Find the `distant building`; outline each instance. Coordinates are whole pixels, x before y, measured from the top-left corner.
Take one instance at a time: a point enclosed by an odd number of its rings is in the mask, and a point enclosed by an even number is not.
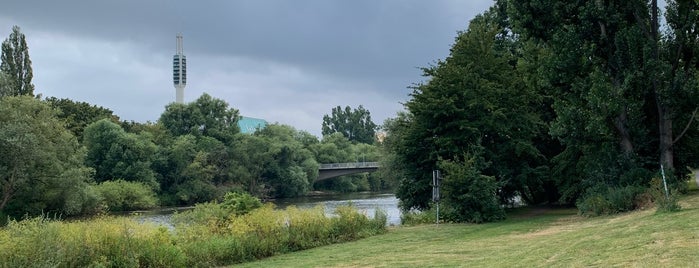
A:
[[[241,133],[248,134],[252,134],[256,131],[260,129],[262,129],[266,127],[268,123],[265,120],[256,118],[240,116],[238,123]]]

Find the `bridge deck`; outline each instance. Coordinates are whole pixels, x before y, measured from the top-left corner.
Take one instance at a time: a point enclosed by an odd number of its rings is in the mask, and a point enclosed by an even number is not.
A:
[[[376,171],[379,167],[379,162],[356,162],[354,163],[343,163],[321,164],[319,168],[319,176],[315,181],[323,180],[340,176],[358,173],[367,172],[372,172]]]
[[[350,169],[371,168],[378,168],[379,166],[379,162],[353,162],[351,163],[338,163],[324,164],[320,164],[320,170],[345,169]]]

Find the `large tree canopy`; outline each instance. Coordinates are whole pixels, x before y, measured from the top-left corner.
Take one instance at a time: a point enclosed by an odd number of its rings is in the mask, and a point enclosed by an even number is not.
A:
[[[85,128],[88,125],[101,119],[110,119],[116,122],[120,119],[109,109],[84,102],[75,101],[65,98],[59,99],[55,97],[49,97],[44,100],[49,103],[52,107],[56,108],[60,111],[58,117],[65,120],[66,128],[72,132],[78,139],[80,142],[82,139],[82,135]]]
[[[376,124],[371,119],[370,112],[361,105],[358,108],[354,109],[348,106],[343,109],[339,106],[332,109],[331,115],[324,115],[323,119],[322,130],[323,136],[338,132],[341,133],[352,142],[357,142],[370,144],[374,142],[375,138]]]
[[[159,122],[175,136],[190,134],[196,136],[207,136],[215,138],[225,143],[231,142],[234,135],[240,131],[237,124],[239,118],[239,114],[238,110],[228,107],[228,103],[220,99],[214,98],[205,93],[193,102],[187,104],[171,103],[165,107],[165,112],[161,115]]]
[[[156,145],[144,136],[137,134],[125,132],[118,124],[112,122],[108,119],[103,119],[89,125],[84,132],[83,143],[87,150],[87,154],[86,163],[96,170],[95,178],[97,182],[121,179],[128,181],[134,181],[141,182],[152,187],[154,190],[158,188],[154,171],[151,168],[151,164],[154,160],[157,149]]]
[[[518,44],[500,23],[497,10],[492,10],[472,20],[468,30],[459,34],[448,58],[429,68],[424,68],[425,75],[429,77],[428,82],[415,87],[411,99],[405,105],[410,113],[388,124],[390,137],[397,134],[400,138],[388,137],[387,143],[399,157],[398,163],[405,165],[405,176],[399,187],[397,194],[404,208],[427,208],[431,195],[432,170],[437,169],[440,161],[452,160],[459,161],[466,153],[469,159],[476,159],[471,168],[486,177],[477,177],[473,180],[489,177],[500,185],[498,193],[505,202],[518,194],[530,202],[545,202],[544,184],[548,183],[543,175],[546,171],[546,159],[533,144],[533,140],[542,134],[544,125],[536,108],[541,100],[538,95],[523,83],[517,68],[517,58],[513,53],[517,48]],[[460,211],[475,211],[475,209],[464,209]],[[453,187],[469,187],[467,184]],[[455,207],[466,205],[454,203]],[[472,184],[468,181],[454,180]]]
[[[696,115],[699,99],[698,85],[699,7],[696,1],[668,1],[666,16],[667,30],[660,32],[658,1],[586,1],[500,0],[487,12],[471,21],[468,30],[459,34],[448,58],[424,70],[427,81],[417,85],[406,104],[407,112],[384,124],[389,133],[384,143],[392,154],[386,162],[402,180],[397,193],[403,208],[429,208],[431,193],[431,171],[439,167],[460,175],[448,174],[450,190],[444,194],[468,194],[458,187],[492,189],[493,185],[483,184],[483,180],[494,182],[502,205],[516,197],[528,203],[555,202],[574,203],[595,195],[614,203],[614,197],[624,195],[633,203],[635,189],[645,188],[663,166],[676,186],[682,186],[680,177],[699,164]],[[463,209],[466,200],[447,196],[444,201],[456,205],[455,212],[474,213],[472,208]],[[474,220],[470,215],[459,215],[464,220]]]
[[[96,196],[91,191],[88,184],[92,170],[83,165],[85,152],[72,134],[63,127],[63,123],[56,117],[56,111],[40,101],[27,96],[20,97],[5,97],[0,99],[0,213],[17,217],[27,214],[36,215],[40,213],[53,212],[71,215],[82,213],[96,203]]]
[[[526,1],[507,1],[514,28],[522,37],[536,42],[548,52],[548,56],[543,62],[540,72],[551,93],[556,96],[553,105],[557,118],[552,122],[551,133],[565,145],[565,151],[556,158],[558,175],[567,186],[564,195],[573,199],[592,184],[622,185],[644,185],[662,164],[669,172],[681,176],[688,172],[684,167],[697,165],[696,154],[697,143],[691,137],[698,136],[695,118],[699,95],[697,89],[697,53],[699,36],[697,32],[697,5],[695,1],[668,1],[666,16],[668,31],[661,35],[657,1],[577,1],[552,4],[548,1],[530,0]]]
[[[6,74],[11,91],[4,94],[14,96],[25,95],[34,96],[34,86],[32,83],[33,74],[26,41],[25,36],[20,30],[19,26],[14,26],[10,35],[2,44],[2,51],[0,57],[0,72]]]

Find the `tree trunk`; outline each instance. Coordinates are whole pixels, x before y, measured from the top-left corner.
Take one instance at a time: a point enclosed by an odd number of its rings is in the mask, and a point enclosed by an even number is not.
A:
[[[7,184],[3,185],[2,194],[2,200],[0,200],[0,211],[2,211],[12,197],[14,191],[12,186],[14,182],[14,175],[13,175],[8,179]]]
[[[629,132],[626,126],[627,120],[627,113],[625,109],[615,120],[614,124],[616,128],[620,135],[621,140],[620,143],[622,150],[624,154],[629,155],[633,154],[634,149]]]
[[[659,138],[660,164],[666,169],[670,170],[674,170],[674,163],[673,140],[673,123],[671,115],[671,108],[665,105],[661,104],[658,99],[657,107],[658,109]]]

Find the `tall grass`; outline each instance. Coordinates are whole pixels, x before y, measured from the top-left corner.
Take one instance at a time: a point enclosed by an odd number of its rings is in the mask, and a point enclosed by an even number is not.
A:
[[[243,215],[221,215],[216,204],[194,208],[191,213],[201,216],[213,211],[219,217],[202,217],[203,221],[194,220],[188,223],[178,223],[175,231],[154,224],[140,223],[128,218],[110,217],[101,217],[89,220],[68,222],[50,220],[42,217],[19,221],[12,221],[0,231],[0,267],[208,267],[243,262],[273,255],[356,239],[385,232],[386,215],[379,213],[372,219],[350,207],[339,207],[336,217],[326,217],[322,208],[302,209],[291,207],[285,210],[277,210],[271,205],[266,205]],[[188,214],[189,219],[197,218]]]

